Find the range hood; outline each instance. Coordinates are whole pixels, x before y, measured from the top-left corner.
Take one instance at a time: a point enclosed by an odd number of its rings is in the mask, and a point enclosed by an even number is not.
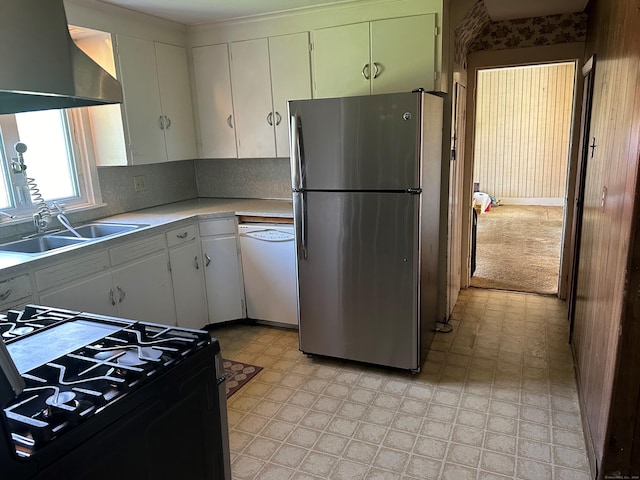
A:
[[[0,9],[0,114],[109,104],[122,102],[122,90],[119,82],[97,64],[76,46],[69,34],[63,0],[3,0]]]

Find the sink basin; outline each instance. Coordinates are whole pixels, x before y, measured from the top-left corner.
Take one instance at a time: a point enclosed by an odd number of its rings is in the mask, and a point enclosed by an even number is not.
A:
[[[0,245],[0,251],[16,252],[21,253],[41,253],[60,248],[80,243],[86,241],[85,239],[77,238],[57,237],[49,235],[20,240]]]
[[[84,239],[93,238],[99,238],[126,232],[132,231],[148,225],[130,224],[100,223],[92,223],[79,226],[74,228],[77,233]],[[74,238],[74,234],[67,230],[50,235],[50,236],[55,237]]]

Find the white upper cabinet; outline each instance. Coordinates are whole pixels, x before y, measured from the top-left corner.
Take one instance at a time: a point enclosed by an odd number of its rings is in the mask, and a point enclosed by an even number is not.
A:
[[[428,91],[436,90],[435,73],[436,37],[435,14],[421,15],[359,23],[315,30],[313,34],[314,97],[320,98],[410,91],[420,87]]]
[[[157,74],[154,42],[150,41],[117,35],[117,57],[119,65],[119,78],[123,89],[125,126],[127,133],[127,149],[130,156],[130,163],[135,165],[161,162],[167,160],[165,140],[161,124],[163,114],[160,99],[160,92]]]
[[[273,100],[275,137],[276,141],[276,157],[289,157],[289,131],[287,117],[287,100],[311,99],[311,78],[309,44],[309,36],[308,32],[279,36],[269,38],[270,67],[271,75],[271,85]]]
[[[157,66],[158,80],[160,92],[160,100],[163,118],[163,128],[166,146],[166,156],[169,161],[176,160],[193,159],[197,157],[194,118],[191,97],[188,64],[185,48],[158,42],[154,42]]]
[[[410,17],[400,18],[371,22],[371,92],[375,94],[411,91],[421,87],[430,92],[436,90],[435,75],[435,41],[436,37],[435,20],[435,15],[421,15]]]
[[[117,49],[118,78],[121,82],[124,96],[123,113],[126,142],[126,154],[112,162],[102,162],[98,151],[98,164],[120,165],[129,164],[135,165],[196,158],[196,151],[194,125],[191,101],[186,53],[184,48],[152,41],[119,35],[116,37]]]
[[[236,139],[234,125],[235,120],[233,108],[228,48],[228,43],[192,48],[194,76],[201,141],[200,158],[237,158]]]
[[[361,95],[370,94],[370,80],[366,78],[366,71],[370,66],[369,22],[321,29],[313,31],[314,93],[314,98],[320,98]]]
[[[235,124],[238,158],[269,158],[289,156],[286,101],[292,99],[311,98],[311,86],[308,32],[275,37],[235,42],[230,44],[233,100],[233,105],[236,116]]]
[[[275,141],[273,125],[273,110],[271,88],[268,44],[267,39],[259,39],[231,43],[231,62],[233,101],[236,114],[236,134],[239,158],[275,158]]]

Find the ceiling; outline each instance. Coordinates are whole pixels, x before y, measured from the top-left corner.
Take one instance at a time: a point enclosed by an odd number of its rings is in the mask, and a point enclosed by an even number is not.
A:
[[[111,4],[185,24],[205,23],[226,20],[233,18],[250,16],[325,5],[350,3],[354,0],[177,0],[97,0],[102,2]],[[582,11],[589,0],[483,0],[492,20],[500,20],[514,18],[524,18]]]
[[[353,0],[176,0],[98,0],[104,3],[111,4],[185,24],[205,23],[226,20],[233,18],[250,16],[325,5],[348,3],[352,4]]]

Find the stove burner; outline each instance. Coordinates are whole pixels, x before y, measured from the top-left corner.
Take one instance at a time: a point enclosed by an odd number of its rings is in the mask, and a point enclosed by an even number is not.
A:
[[[57,406],[62,404],[69,405],[76,398],[76,394],[71,391],[63,391],[61,392],[57,392],[53,395],[49,396],[45,401],[46,404],[50,406]]]
[[[127,366],[138,366],[146,364],[149,361],[158,361],[162,355],[162,351],[149,347],[138,347],[137,351],[129,350],[117,358],[117,363]]]
[[[22,327],[19,327],[15,328],[10,332],[16,335],[24,335],[34,331],[34,327],[26,326]]]

